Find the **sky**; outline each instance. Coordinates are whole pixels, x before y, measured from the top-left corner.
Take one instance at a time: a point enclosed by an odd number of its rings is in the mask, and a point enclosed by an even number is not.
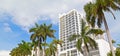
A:
[[[73,9],[76,9],[82,16],[85,15],[83,8],[85,4],[89,2],[90,1],[92,0],[50,0],[52,1],[48,0],[0,0],[0,56],[9,56],[10,49],[11,51],[12,49],[12,48],[16,47],[19,42],[20,44],[21,40],[30,41],[29,37],[30,37],[29,29],[32,27],[34,27],[34,23],[38,23],[40,24],[44,23],[49,24],[53,24],[53,27],[52,28],[56,30],[55,36],[58,38],[59,35],[58,34],[59,26],[58,28],[59,16],[60,14],[65,13]],[[119,36],[120,32],[119,30],[120,28],[120,19],[118,18],[120,18],[119,14],[120,16],[120,11],[118,11],[114,12],[114,13],[116,17],[116,20],[114,20],[111,14],[107,12],[105,14],[111,34],[112,38],[115,40],[117,44],[120,43],[120,34]],[[52,40],[50,39],[46,40],[49,42]]]

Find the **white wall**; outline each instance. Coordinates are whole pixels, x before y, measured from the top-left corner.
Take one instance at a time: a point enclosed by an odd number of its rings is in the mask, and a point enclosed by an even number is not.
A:
[[[100,56],[107,56],[107,54],[110,50],[109,43],[106,41],[102,39],[99,39],[95,41],[99,44],[98,45]]]

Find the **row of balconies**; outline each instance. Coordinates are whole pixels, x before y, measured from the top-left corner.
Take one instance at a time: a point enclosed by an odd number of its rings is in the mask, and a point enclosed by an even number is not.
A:
[[[61,47],[61,51],[62,51],[73,48],[76,46],[74,45],[70,46],[67,46]]]

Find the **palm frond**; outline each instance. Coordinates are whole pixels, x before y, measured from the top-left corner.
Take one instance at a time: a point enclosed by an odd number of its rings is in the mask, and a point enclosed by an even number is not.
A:
[[[45,46],[49,46],[49,44],[47,43],[43,43],[40,45]]]
[[[58,43],[61,47],[63,42],[64,41],[60,40],[54,39],[51,43],[56,45],[56,47]]]
[[[113,0],[119,5],[120,5],[120,0]]]
[[[82,44],[82,39],[78,39],[76,44],[76,48],[80,51],[82,52],[82,48],[81,50]]]
[[[35,25],[36,27],[40,27],[39,26],[36,22]]]
[[[30,38],[30,40],[34,41],[36,38],[36,34],[32,34]]]
[[[107,11],[111,13],[112,14],[114,19],[116,19],[115,15],[114,14],[110,9],[111,8],[107,8]]]
[[[85,28],[86,24],[84,20],[82,18],[81,21],[81,36],[83,36],[84,35],[86,31]]]
[[[109,4],[112,9],[116,11],[116,10],[120,10],[120,6],[117,6],[112,0],[110,4]]]
[[[84,48],[85,48],[88,53],[89,51],[88,40],[86,38],[84,41]]]
[[[74,35],[72,35],[67,39],[70,41],[74,40],[80,37],[80,35],[72,34]]]
[[[97,42],[96,44],[95,39],[94,41],[91,37],[87,36],[86,37],[88,40],[88,42],[91,48],[93,49],[97,49]]]
[[[87,33],[86,31],[86,35],[93,34],[97,35],[96,36],[100,34],[101,36],[104,32],[106,32],[100,29],[90,29]]]
[[[38,29],[35,28],[32,28],[28,31],[30,32],[34,32]]]
[[[92,27],[95,27],[96,20],[94,16],[92,16],[91,21],[90,23]]]
[[[85,26],[84,30],[89,30],[90,28],[90,26]]]
[[[52,26],[52,24],[48,25],[48,26],[49,30]]]

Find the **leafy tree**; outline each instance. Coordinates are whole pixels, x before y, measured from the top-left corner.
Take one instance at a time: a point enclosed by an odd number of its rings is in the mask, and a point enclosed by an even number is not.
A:
[[[84,49],[85,53],[85,56],[88,56],[89,54],[88,55],[90,46],[92,49],[97,49],[97,43],[92,39],[90,35],[93,34],[98,35],[99,34],[103,34],[103,31],[99,29],[90,29],[88,25],[87,27],[86,24],[84,20],[82,18],[81,23],[81,32],[82,33],[78,34],[70,35],[72,36],[68,39],[71,41],[77,39],[78,39],[76,45],[77,49],[82,52],[83,52],[82,47],[83,49],[82,43],[84,45],[85,51]]]
[[[15,48],[11,51],[10,55],[13,56],[27,56],[32,54],[31,51],[32,50],[31,43],[23,41],[21,41],[23,42],[17,45],[19,46]]]
[[[30,29],[30,32],[34,32],[32,33],[31,38],[30,38],[34,44],[34,48],[39,47],[39,49],[41,49],[43,53],[43,56],[47,56],[45,55],[45,49],[46,49],[46,46],[44,46],[43,50],[42,50],[42,45],[43,43],[46,43],[47,37],[50,37],[50,38],[55,38],[54,33],[55,33],[55,30],[54,30],[51,28],[52,27],[52,24],[49,25],[46,25],[46,24],[41,24],[41,25],[35,24],[36,25],[36,27]],[[34,49],[34,50],[37,50],[37,49]],[[39,54],[38,56],[40,56]],[[37,52],[40,53],[40,52]],[[38,43],[36,44],[36,43]],[[39,50],[38,50],[39,51]]]
[[[41,44],[42,44],[44,38],[40,36],[42,35],[41,29],[42,30],[41,25],[38,25],[36,22],[35,27],[32,28],[28,31],[31,32],[32,32],[32,34],[30,38],[31,41],[32,39],[32,47],[34,48],[35,54],[33,55],[37,56],[41,56],[38,54],[38,55],[36,54],[41,52],[39,52],[42,48]],[[37,48],[38,48],[38,49],[37,50]]]
[[[53,30],[52,28],[52,24],[49,25],[43,24],[41,26],[41,34],[42,32],[41,37],[43,38],[43,42],[46,43],[47,37],[51,38],[55,38],[54,34],[55,32],[54,28]],[[45,53],[46,46],[44,46],[43,52],[43,56],[46,56]]]
[[[86,13],[86,18],[88,23],[91,24],[92,27],[94,27],[97,23],[98,27],[102,27],[101,26],[103,22],[106,30],[106,32],[110,46],[111,51],[112,49],[113,56],[115,56],[114,53],[113,47],[112,44],[112,39],[110,35],[109,29],[107,23],[107,21],[106,21],[104,12],[110,12],[113,16],[115,20],[115,17],[112,11],[112,10],[115,11],[120,10],[120,0],[94,0],[96,1],[92,3],[92,2],[89,3],[84,6],[84,9]]]
[[[57,46],[58,44],[61,45],[63,41],[55,39],[49,44],[47,44],[48,48],[47,47],[45,51],[46,55],[47,56],[53,56],[51,55],[56,56],[58,55],[56,55],[57,53],[57,49],[58,51]]]

